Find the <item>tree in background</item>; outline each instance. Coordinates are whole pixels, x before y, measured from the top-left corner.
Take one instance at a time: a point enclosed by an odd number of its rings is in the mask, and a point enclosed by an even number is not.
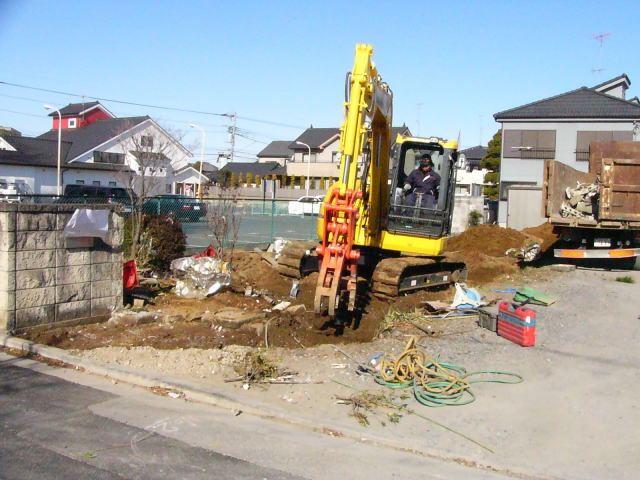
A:
[[[283,173],[280,177],[280,187],[282,188],[286,187],[287,183],[287,176],[284,174]]]
[[[316,180],[315,178],[311,178],[310,181],[310,189],[316,189]]]
[[[306,188],[306,185],[307,177],[303,175],[303,176],[300,177],[299,184],[300,188],[302,189]]]
[[[490,185],[484,187],[483,192],[490,200],[498,200],[501,156],[502,129],[499,129],[488,144],[487,154],[483,158],[480,164],[481,168],[489,169],[489,172],[484,176],[484,181]]]
[[[297,176],[293,175],[289,177],[289,186],[290,188],[294,188],[296,183],[296,177]]]
[[[319,183],[319,187],[321,190],[325,190],[325,178],[323,177],[322,176]]]
[[[246,175],[246,182],[248,187],[251,187],[253,184],[253,178],[254,176],[252,172],[248,172]]]
[[[243,186],[244,182],[244,177],[243,173],[239,173],[238,178],[238,184],[241,188]]]
[[[229,185],[229,186],[233,188],[238,186],[238,179],[235,173],[236,172],[232,172],[230,176]]]
[[[260,187],[262,182],[262,179],[260,175],[256,175],[255,180],[256,187]]]

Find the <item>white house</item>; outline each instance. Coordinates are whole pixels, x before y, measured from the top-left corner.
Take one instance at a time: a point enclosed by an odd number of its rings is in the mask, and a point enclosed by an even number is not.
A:
[[[588,171],[589,145],[590,141],[640,141],[640,103],[637,97],[627,100],[626,92],[631,83],[626,73],[590,88],[585,87],[494,114],[495,121],[502,123],[502,142],[500,182],[499,224],[508,224],[508,202],[509,188],[517,185],[540,189],[542,182],[544,159],[555,159],[579,170]],[[540,205],[533,202],[532,209],[540,210]]]
[[[174,189],[174,172],[186,166],[191,153],[170,134],[148,116],[116,118],[98,102],[71,104],[61,109],[61,185],[74,184],[84,184],[102,186],[117,186],[139,188],[141,175],[153,178],[153,190],[146,194],[172,193]],[[51,130],[35,138],[21,136],[15,132],[0,135],[0,183],[24,185],[27,191],[38,194],[55,194],[57,187],[58,114],[54,113]]]

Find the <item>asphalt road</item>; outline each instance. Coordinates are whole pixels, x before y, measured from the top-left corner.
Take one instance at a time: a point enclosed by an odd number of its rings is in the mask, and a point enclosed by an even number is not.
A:
[[[22,479],[223,479],[227,480],[324,479],[347,478],[351,480],[402,479],[450,479],[454,480],[505,479],[501,474],[393,449],[379,447],[363,439],[359,441],[316,431],[312,431],[243,413],[156,395],[147,390],[66,368],[54,367],[27,359],[15,358],[0,352],[0,478],[4,480]]]
[[[193,479],[293,479],[302,478],[198,447],[160,435],[153,429],[145,430],[127,425],[92,413],[89,407],[113,399],[115,395],[15,366],[16,360],[6,357],[0,359],[0,468],[0,478],[7,480],[16,479],[145,479],[168,478]]]
[[[242,215],[239,219],[240,223],[238,235],[238,245],[266,244],[271,243],[274,237],[282,237],[294,240],[308,240],[316,238],[316,226],[317,216],[271,215]],[[188,248],[204,248],[210,244],[209,230],[206,220],[196,222],[183,222],[182,226],[187,238]]]

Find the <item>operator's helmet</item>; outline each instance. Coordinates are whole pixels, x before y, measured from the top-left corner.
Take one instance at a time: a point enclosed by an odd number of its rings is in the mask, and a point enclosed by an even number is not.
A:
[[[434,165],[430,154],[426,153],[423,154],[418,156],[419,160],[420,167],[429,166],[433,167]]]

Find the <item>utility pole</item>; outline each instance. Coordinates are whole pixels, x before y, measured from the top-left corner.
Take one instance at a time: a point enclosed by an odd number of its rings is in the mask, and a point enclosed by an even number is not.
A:
[[[230,149],[230,161],[233,162],[234,160],[235,141],[236,131],[237,113],[227,114],[228,117],[232,118],[232,126],[227,129],[230,135],[229,140],[231,146]]]

